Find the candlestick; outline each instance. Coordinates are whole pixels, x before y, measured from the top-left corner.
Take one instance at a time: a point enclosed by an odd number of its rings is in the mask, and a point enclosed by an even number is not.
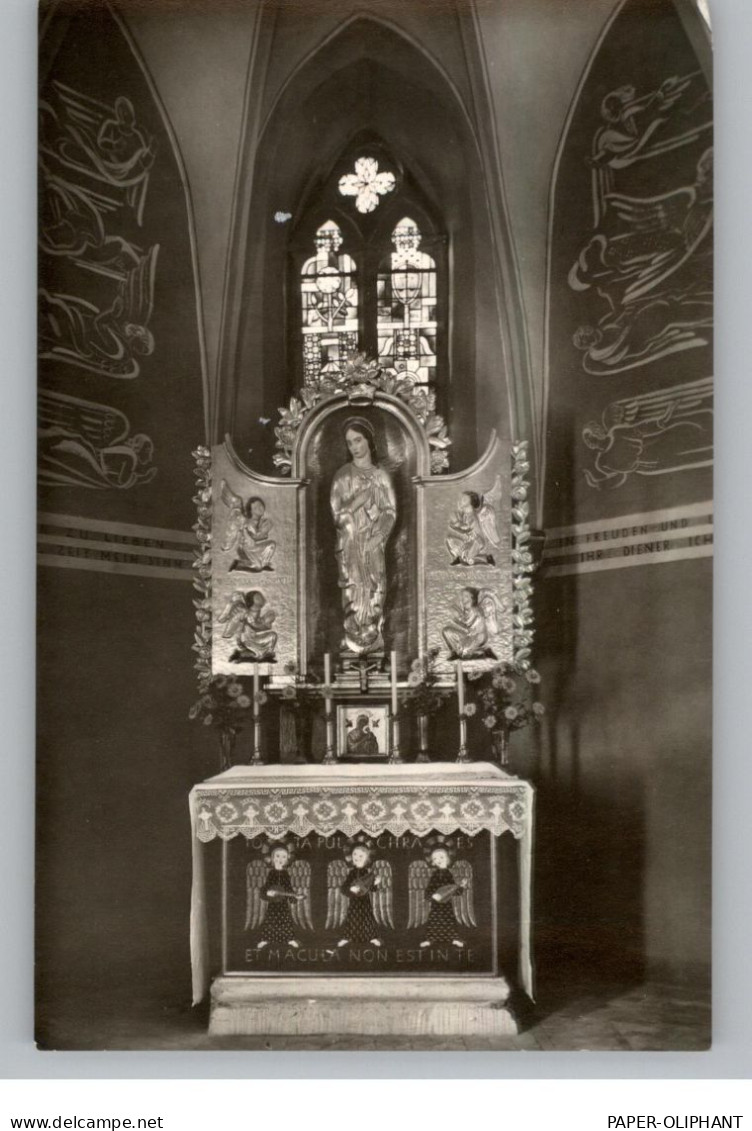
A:
[[[388,759],[388,763],[393,764],[402,764],[404,760],[401,756],[400,743],[400,729],[399,718],[397,714],[393,714],[392,719],[392,737],[391,748]]]
[[[419,739],[419,754],[416,761],[420,763],[430,762],[428,751],[428,717],[424,714],[418,715]]]
[[[392,717],[392,739],[388,762],[392,764],[400,764],[403,760],[401,756],[400,745],[399,707],[397,685],[397,651],[391,651],[391,695]]]
[[[459,715],[460,745],[456,761],[462,763],[470,761],[467,751],[467,728],[465,712],[464,687],[464,677],[462,665],[462,660],[457,660],[456,664],[458,707]]]
[[[331,680],[331,657],[330,653],[324,653],[325,708],[326,740],[326,749],[323,764],[331,765],[336,762],[334,746],[334,721],[332,707],[332,699],[330,694]]]
[[[259,701],[260,689],[259,665],[254,661],[253,678],[253,755],[251,761],[251,765],[262,765],[260,734],[260,705]]]

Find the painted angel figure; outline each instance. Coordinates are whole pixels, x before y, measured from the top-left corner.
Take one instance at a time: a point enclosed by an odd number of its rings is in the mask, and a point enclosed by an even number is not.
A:
[[[242,498],[234,493],[223,479],[221,486],[221,497],[229,512],[224,540],[221,547],[223,551],[233,550],[237,556],[230,566],[230,571],[260,572],[264,570],[273,570],[272,562],[276,549],[276,544],[269,536],[273,526],[272,520],[266,516],[266,504],[260,496],[251,496],[244,505]]]
[[[150,482],[157,475],[157,467],[150,466],[154,455],[154,446],[150,437],[142,433],[130,435],[130,422],[124,414],[110,406],[42,390],[39,397],[38,465],[39,482],[43,484],[122,490]]]
[[[492,488],[483,494],[473,491],[463,492],[454,516],[449,523],[449,535],[446,541],[453,565],[495,564],[495,556],[501,544],[498,528],[497,506],[502,496],[501,476],[497,476]]]
[[[237,648],[230,657],[231,662],[242,662],[268,660],[274,659],[278,634],[271,629],[277,613],[269,607],[263,594],[258,589],[246,592],[237,592],[229,598],[225,607],[217,618],[218,622],[226,625],[222,635],[227,639],[234,639]]]
[[[432,848],[428,859],[415,860],[410,866],[408,873],[409,899],[409,929],[420,929],[423,937],[419,945],[424,949],[433,945],[450,944],[459,949],[464,949],[463,928],[476,928],[473,889],[473,870],[469,861],[458,860],[452,864],[449,847],[440,846]]]
[[[708,392],[703,396],[692,389],[686,393],[681,387],[656,394],[613,402],[603,412],[601,422],[589,421],[581,431],[585,446],[596,452],[592,469],[582,469],[586,482],[595,489],[616,489],[624,485],[631,475],[656,475],[673,468],[707,465],[712,458],[712,409]]]
[[[269,945],[286,945],[296,950],[300,945],[297,935],[302,931],[312,931],[311,902],[311,867],[309,862],[301,860],[292,861],[290,849],[282,844],[272,848],[269,861],[261,858],[251,861],[246,870],[246,909],[245,930],[261,932],[255,949],[261,950]]]
[[[155,245],[119,278],[116,296],[108,308],[101,310],[87,300],[72,295],[48,293],[43,287],[39,292],[39,327],[40,357],[55,359],[104,376],[122,379],[133,379],[140,374],[139,358],[151,355],[155,348],[155,339],[148,326],[153,310],[154,286],[159,245]]]
[[[388,861],[373,858],[372,851],[366,844],[358,844],[352,851],[351,859],[352,865],[349,870],[345,859],[331,861],[327,876],[328,883],[327,930],[342,930],[337,946],[341,948],[351,942],[358,943],[370,942],[375,947],[382,947],[381,928],[394,930],[392,869]]]
[[[133,103],[127,97],[118,96],[112,106],[95,100],[59,82],[55,82],[56,107],[43,102],[44,123],[42,148],[70,169],[78,170],[112,187],[124,190],[127,204],[134,210],[138,224],[142,223],[147,188],[157,149],[155,139],[137,124]]]

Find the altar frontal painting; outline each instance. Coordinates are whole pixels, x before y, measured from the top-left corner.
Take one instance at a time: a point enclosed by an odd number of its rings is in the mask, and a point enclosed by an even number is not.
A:
[[[277,842],[262,835],[246,842],[239,837],[228,844],[228,909],[225,922],[229,973],[258,974],[426,974],[494,974],[497,940],[496,905],[493,880],[495,869],[493,838],[486,831],[472,837],[461,834],[355,836],[290,836]]]

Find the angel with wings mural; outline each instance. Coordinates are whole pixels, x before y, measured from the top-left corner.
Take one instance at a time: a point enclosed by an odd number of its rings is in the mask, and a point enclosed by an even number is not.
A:
[[[39,394],[38,473],[40,485],[122,490],[150,482],[157,475],[157,469],[151,465],[154,453],[154,445],[150,437],[143,433],[130,434],[130,422],[124,414],[111,406],[44,390]]]
[[[253,496],[244,503],[241,497],[235,494],[223,479],[221,486],[221,499],[229,511],[222,550],[235,552],[235,558],[230,566],[230,571],[260,572],[273,569],[272,561],[276,550],[276,544],[269,536],[274,523],[266,514],[266,504],[260,496]]]
[[[596,453],[592,468],[582,469],[588,486],[597,489],[616,489],[622,487],[632,475],[658,475],[679,470],[708,466],[712,463],[713,437],[712,377],[666,389],[661,389],[610,403],[602,414],[601,421],[589,421],[582,430],[583,444]]]
[[[246,908],[245,929],[261,933],[255,949],[261,950],[270,945],[285,945],[298,950],[300,943],[297,937],[302,931],[313,931],[311,912],[311,864],[306,860],[293,860],[293,847],[288,844],[280,844],[262,851],[264,855],[251,861],[246,869]]]
[[[368,841],[358,841],[346,858],[332,861],[329,865],[327,877],[328,881],[327,930],[342,930],[337,944],[340,948],[349,944],[370,942],[375,947],[382,947],[381,933],[383,928],[394,930],[392,869],[388,861],[374,858],[373,850]]]
[[[126,97],[119,95],[111,106],[89,97],[60,82],[53,82],[54,94],[50,102],[42,102],[41,151],[67,168],[106,186],[111,190],[122,190],[126,203],[134,211],[137,222],[141,226],[149,179],[156,155],[156,140],[138,124],[133,103]]]
[[[713,150],[709,147],[697,160],[694,182],[661,194],[642,198],[611,191],[606,197],[612,222],[608,230],[597,230],[580,252],[568,275],[569,286],[576,292],[596,291],[603,313],[597,324],[581,324],[573,334],[573,343],[583,354],[583,370],[597,377],[641,367],[670,354],[708,345],[713,323],[712,282],[713,180]]]
[[[501,545],[498,527],[497,506],[502,496],[501,476],[497,476],[492,488],[483,494],[473,491],[462,492],[455,514],[448,524],[449,532],[446,542],[452,561],[451,565],[462,565],[495,564],[495,556]]]
[[[271,627],[276,617],[276,612],[269,607],[263,594],[258,590],[234,593],[228,600],[223,610],[217,618],[218,622],[226,625],[222,635],[227,639],[233,639],[237,647],[230,657],[231,662],[255,662],[265,660],[273,660],[276,648],[277,634]]]
[[[424,858],[413,861],[408,872],[409,900],[409,929],[420,929],[422,936],[420,947],[424,949],[435,945],[450,944],[459,950],[465,949],[464,929],[476,927],[473,890],[473,871],[471,863],[465,860],[454,860],[451,841],[438,840],[427,845]]]
[[[155,339],[148,326],[153,310],[154,286],[159,245],[154,245],[119,277],[116,295],[109,306],[101,310],[87,300],[68,294],[50,293],[42,288],[39,293],[39,329],[40,357],[64,362],[103,376],[124,379],[133,379],[140,374],[139,358],[151,355],[155,347]]]

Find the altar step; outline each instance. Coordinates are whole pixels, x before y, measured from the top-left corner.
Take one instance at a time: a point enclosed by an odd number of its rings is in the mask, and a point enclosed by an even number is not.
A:
[[[421,978],[401,977],[358,978],[226,976],[215,979],[212,986],[209,1033],[216,1036],[250,1035],[267,1036],[313,1036],[318,1035],[484,1037],[515,1036],[520,1030],[508,1003],[510,989],[504,977]]]

